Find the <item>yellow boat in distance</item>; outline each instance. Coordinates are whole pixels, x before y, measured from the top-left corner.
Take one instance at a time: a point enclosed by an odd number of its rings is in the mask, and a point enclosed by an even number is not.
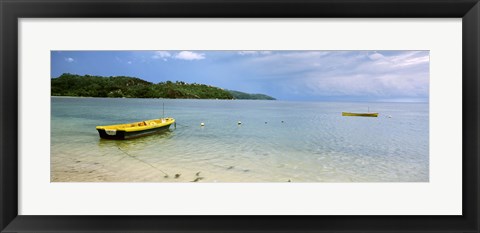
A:
[[[352,116],[369,117],[378,117],[378,113],[358,113],[346,112],[342,112],[342,116]]]
[[[160,118],[158,119],[154,119],[131,123],[123,124],[112,125],[100,126],[96,126],[97,131],[99,132],[99,136],[104,139],[110,139],[119,140],[130,139],[148,135],[154,134],[168,129],[171,125],[175,123],[175,118]]]

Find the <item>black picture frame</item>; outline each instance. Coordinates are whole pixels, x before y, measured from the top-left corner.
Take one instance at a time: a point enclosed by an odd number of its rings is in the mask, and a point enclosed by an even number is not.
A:
[[[111,1],[107,0],[96,1],[91,0],[0,0],[1,27],[0,62],[1,66],[0,125],[0,167],[0,232],[287,232],[473,232],[479,232],[479,94],[480,90],[479,81],[480,6],[478,0],[299,0],[147,0],[140,1],[130,0]],[[338,18],[462,18],[462,55],[463,63],[462,92],[463,98],[462,155],[463,215],[459,216],[32,216],[18,215],[18,82],[18,18],[58,18],[78,18],[202,17],[217,18],[231,17],[248,18],[290,18],[294,17],[311,18],[333,17]]]

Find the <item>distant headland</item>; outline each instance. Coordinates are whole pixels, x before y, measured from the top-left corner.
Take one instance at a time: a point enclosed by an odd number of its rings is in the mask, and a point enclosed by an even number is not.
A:
[[[162,82],[155,84],[135,77],[119,76],[112,76],[108,77],[85,75],[84,76],[68,73],[64,73],[58,77],[51,79],[51,96],[58,96],[100,97],[125,98],[158,98],[181,99],[244,99],[267,100],[275,100],[275,98],[262,94],[251,94],[238,91],[228,90],[208,85],[194,83],[190,84],[182,81],[178,81],[174,82],[170,81]]]

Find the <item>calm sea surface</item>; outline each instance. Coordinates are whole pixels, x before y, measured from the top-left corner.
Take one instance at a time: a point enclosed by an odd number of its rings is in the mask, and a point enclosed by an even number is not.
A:
[[[51,181],[56,182],[188,182],[347,182],[429,182],[429,124],[428,103],[368,103],[267,101],[255,100],[186,100],[152,99],[76,98],[51,97]],[[162,117],[162,107],[165,103],[165,116],[176,118],[177,126],[163,133],[131,140],[115,141],[100,139],[94,126],[133,122]],[[381,113],[378,118],[360,117],[341,117],[341,111],[366,112],[368,108],[372,111]]]

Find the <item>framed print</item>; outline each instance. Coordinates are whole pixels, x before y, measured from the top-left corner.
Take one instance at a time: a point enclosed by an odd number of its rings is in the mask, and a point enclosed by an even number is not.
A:
[[[479,1],[320,1],[196,1],[38,1],[2,1],[1,154],[1,232],[104,232],[266,231],[331,232],[339,231],[456,232],[478,232],[478,125]]]

